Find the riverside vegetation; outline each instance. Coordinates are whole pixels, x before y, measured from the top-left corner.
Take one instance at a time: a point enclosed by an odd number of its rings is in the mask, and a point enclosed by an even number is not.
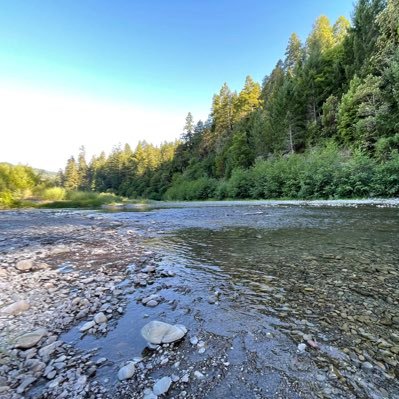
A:
[[[293,33],[290,37],[284,57],[260,85],[248,76],[240,93],[230,90],[226,82],[213,98],[209,120],[195,123],[191,112],[187,116],[181,140],[156,146],[141,141],[133,151],[129,145],[117,147],[107,156],[103,153],[87,162],[83,147],[76,160],[73,156],[68,160],[65,168],[50,185],[62,187],[43,190],[43,182],[26,167],[15,167],[15,172],[22,181],[16,186],[9,181],[10,166],[0,165],[0,206],[7,207],[14,205],[32,189],[44,197],[55,196],[57,200],[64,199],[70,191],[105,192],[125,197],[176,200],[247,198],[285,198],[302,199],[325,198],[392,197],[399,196],[399,0],[359,0],[353,12],[352,23],[341,16],[332,26],[326,16],[317,18],[305,44]],[[93,207],[116,199],[92,195],[86,206],[93,200]],[[71,199],[67,206],[80,206]],[[28,174],[27,179],[17,174]]]

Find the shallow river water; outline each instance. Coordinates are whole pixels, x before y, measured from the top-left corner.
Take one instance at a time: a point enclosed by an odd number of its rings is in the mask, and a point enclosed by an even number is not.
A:
[[[367,205],[337,206],[310,206],[286,204],[271,205],[264,203],[236,203],[232,205],[204,206],[195,204],[176,208],[142,209],[138,212],[113,212],[100,215],[106,219],[123,222],[120,234],[131,229],[141,234],[148,249],[156,252],[158,267],[175,272],[175,277],[160,280],[153,285],[132,292],[126,312],[107,336],[100,339],[88,336],[80,340],[76,328],[63,336],[65,340],[85,349],[99,348],[98,357],[104,356],[116,362],[145,354],[146,343],[140,336],[140,328],[150,320],[155,319],[187,325],[190,337],[196,335],[205,342],[205,352],[187,351],[187,364],[200,367],[222,353],[228,365],[220,376],[220,368],[206,377],[212,382],[200,396],[212,398],[250,398],[254,397],[277,398],[399,398],[399,208]],[[156,292],[165,300],[156,308],[143,308],[139,299]],[[115,368],[104,366],[97,376],[115,383]],[[304,342],[305,348],[297,347]]]

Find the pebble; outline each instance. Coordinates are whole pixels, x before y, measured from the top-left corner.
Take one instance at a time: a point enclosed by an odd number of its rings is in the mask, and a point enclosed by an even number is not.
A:
[[[172,379],[169,377],[164,377],[158,380],[157,380],[153,387],[153,393],[158,396],[161,395],[162,395],[168,391],[172,383]]]
[[[205,378],[204,374],[199,371],[195,371],[194,374],[194,375],[197,379],[201,380]]]
[[[129,362],[129,363],[121,368],[118,373],[118,379],[122,381],[123,380],[130,379],[134,374],[135,370],[135,366],[133,362]]]
[[[18,337],[15,344],[15,348],[27,349],[31,348],[37,344],[47,333],[47,329],[39,329],[30,333],[22,335],[23,336]]]
[[[300,353],[304,353],[306,350],[306,344],[302,343],[300,343],[297,347],[297,351]]]
[[[362,363],[361,367],[363,368],[361,369],[368,371],[373,369],[374,368],[372,364],[369,362],[365,362],[363,363]]]
[[[108,319],[107,319],[106,315],[102,312],[98,312],[94,317],[94,322],[98,324],[106,323]]]
[[[29,376],[30,377],[26,377],[18,387],[17,389],[17,393],[22,394],[26,389],[26,388],[34,382],[36,381],[36,378]]]
[[[96,325],[95,321],[88,321],[90,322],[86,322],[79,330],[81,332],[85,332],[90,329]]]
[[[15,267],[20,271],[28,271],[32,269],[34,265],[33,261],[31,260],[22,260],[18,262],[17,263]]]
[[[30,304],[25,300],[20,300],[5,307],[1,309],[0,308],[0,312],[4,314],[15,315],[22,313],[26,311],[30,308]]]

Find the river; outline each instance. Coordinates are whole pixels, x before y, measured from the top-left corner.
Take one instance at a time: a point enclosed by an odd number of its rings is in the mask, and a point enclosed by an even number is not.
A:
[[[122,222],[120,235],[130,229],[140,234],[147,248],[157,254],[157,262],[162,269],[175,272],[175,276],[131,293],[128,309],[108,336],[99,339],[89,336],[80,341],[75,329],[64,335],[65,340],[85,349],[100,348],[98,356],[104,356],[116,362],[145,354],[145,343],[139,333],[142,326],[152,319],[187,325],[190,337],[197,336],[203,341],[205,351],[187,350],[187,364],[207,371],[208,384],[198,392],[198,397],[217,398],[399,398],[399,392],[399,247],[398,243],[399,221],[398,207],[355,203],[317,203],[311,206],[301,203],[236,203],[232,204],[186,204],[175,207],[140,208],[138,212],[112,212],[100,214],[107,220]],[[140,299],[156,291],[165,300],[155,308],[143,308]],[[114,383],[114,369],[110,365],[98,371],[98,377]],[[227,367],[209,367],[215,357],[221,357]],[[174,370],[172,364],[161,372],[154,370],[154,377]]]

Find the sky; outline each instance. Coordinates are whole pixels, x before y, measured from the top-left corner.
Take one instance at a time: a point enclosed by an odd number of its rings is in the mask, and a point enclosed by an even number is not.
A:
[[[0,0],[0,162],[19,163],[54,171],[64,167],[67,159],[72,155],[77,155],[80,146],[84,146],[89,157],[102,151],[110,152],[115,145],[129,143],[134,148],[138,141],[143,139],[156,144],[178,138],[182,132],[185,117],[190,110],[196,119],[206,119],[210,111],[212,97],[226,81],[232,90],[241,90],[247,74],[260,82],[272,70],[278,59],[283,57],[289,36],[295,31],[304,42],[317,16],[327,15],[333,23],[341,14],[349,18],[353,8],[352,0],[142,0],[34,0],[18,1]]]

